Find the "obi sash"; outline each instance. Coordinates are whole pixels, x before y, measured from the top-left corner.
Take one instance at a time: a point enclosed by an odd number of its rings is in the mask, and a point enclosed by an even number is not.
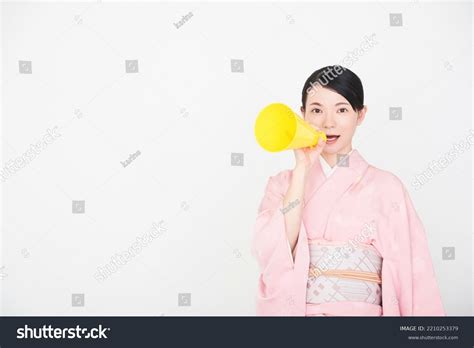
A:
[[[364,306],[377,313],[381,304],[381,280],[382,258],[376,249],[371,245],[361,243],[339,242],[322,242],[318,240],[309,240],[310,263],[307,286],[306,301],[309,308],[322,307],[318,305],[327,306],[331,303],[337,303],[339,307]]]

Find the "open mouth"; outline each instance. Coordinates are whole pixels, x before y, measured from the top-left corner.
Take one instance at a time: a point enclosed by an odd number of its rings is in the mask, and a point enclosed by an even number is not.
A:
[[[336,142],[340,136],[341,135],[326,135],[327,140],[326,143],[327,144],[332,144]]]

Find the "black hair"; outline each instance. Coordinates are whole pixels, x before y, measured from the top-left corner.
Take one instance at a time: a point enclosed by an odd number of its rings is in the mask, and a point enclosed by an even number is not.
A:
[[[338,65],[333,65],[324,67],[313,72],[305,82],[302,92],[302,107],[305,108],[308,93],[315,88],[320,88],[322,87],[330,89],[346,98],[354,110],[357,111],[361,110],[364,106],[364,95],[362,83],[359,77],[349,69]]]

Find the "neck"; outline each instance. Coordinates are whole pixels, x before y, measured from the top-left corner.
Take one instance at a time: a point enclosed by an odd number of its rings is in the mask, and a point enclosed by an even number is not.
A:
[[[348,154],[352,149],[352,148],[351,144],[339,152],[334,154],[322,152],[321,155],[325,161],[329,164],[331,168],[335,166],[337,162],[338,158],[337,159],[338,154]]]

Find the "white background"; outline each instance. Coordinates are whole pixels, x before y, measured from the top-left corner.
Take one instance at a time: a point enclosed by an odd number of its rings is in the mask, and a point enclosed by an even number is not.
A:
[[[369,163],[396,174],[406,185],[427,231],[433,261],[447,315],[473,315],[472,150],[464,153],[417,191],[411,183],[434,161],[446,155],[454,144],[466,138],[472,126],[472,6],[470,2],[435,4],[416,1],[400,3],[105,3],[2,3],[2,166],[21,155],[55,125],[62,136],[46,147],[38,156],[2,184],[2,241],[1,278],[3,315],[254,315],[254,298],[257,282],[257,266],[249,251],[257,209],[268,177],[293,166],[293,152],[269,154],[257,146],[252,129],[259,110],[271,102],[283,102],[298,110],[304,81],[316,68],[339,63],[374,33],[377,44],[349,66],[363,81],[368,109],[365,122],[357,129],[353,145]],[[117,253],[128,249],[138,237],[162,219],[166,230],[104,281],[97,281],[93,275]],[[389,107],[403,107],[402,121],[389,120]],[[85,214],[72,214],[72,200],[85,200]],[[125,73],[125,60],[138,60],[138,73]],[[455,247],[455,260],[442,260],[442,247]],[[390,26],[390,13],[402,13],[403,26]],[[231,59],[243,59],[244,72],[231,72]],[[32,62],[32,74],[19,73],[19,60]],[[231,166],[231,153],[243,153],[244,166]],[[190,306],[179,306],[178,300],[181,293],[191,293]],[[72,306],[72,294],[84,294],[84,306]],[[125,168],[121,164],[138,150],[141,154]],[[193,15],[180,28],[174,26],[190,11]]]

